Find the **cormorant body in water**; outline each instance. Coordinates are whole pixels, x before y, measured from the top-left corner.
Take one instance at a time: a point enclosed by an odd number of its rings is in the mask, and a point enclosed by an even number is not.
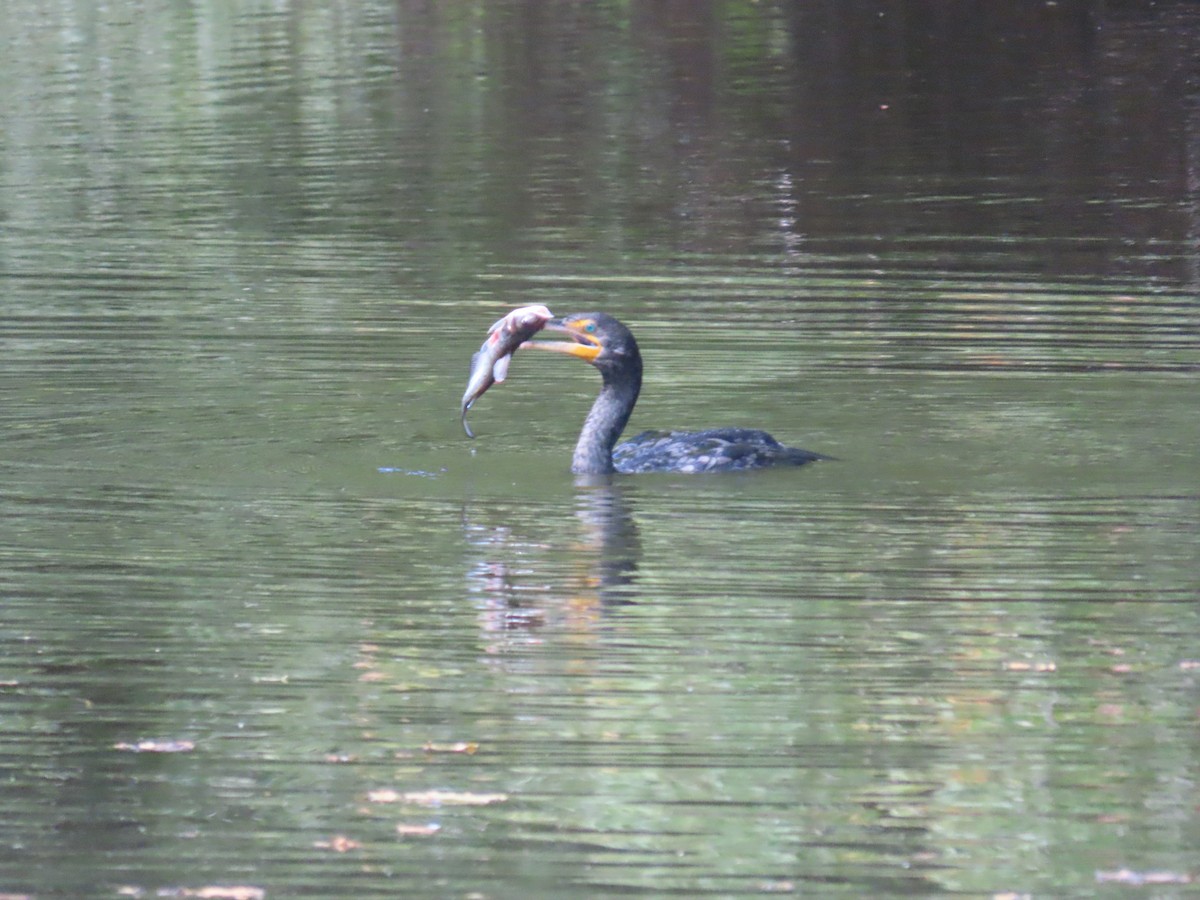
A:
[[[601,391],[587,416],[574,451],[571,471],[577,474],[732,471],[779,466],[797,466],[827,457],[797,448],[785,447],[765,431],[739,428],[719,428],[696,432],[645,431],[625,443],[615,445],[637,402],[642,380],[642,359],[634,336],[624,324],[608,314],[596,312],[573,314],[548,321],[544,328],[571,336],[572,342],[529,341],[520,346],[567,353],[587,361],[600,371],[603,381]]]

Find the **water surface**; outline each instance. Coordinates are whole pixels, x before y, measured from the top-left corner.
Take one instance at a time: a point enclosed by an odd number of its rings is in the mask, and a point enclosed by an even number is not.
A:
[[[1075,2],[970,21],[921,2],[842,12],[781,4],[552,6],[535,15],[508,4],[361,4],[350,10],[149,5],[137,14],[61,3],[15,10],[0,60],[0,195],[2,524],[0,891],[35,897],[147,896],[243,886],[273,896],[1082,895],[1138,882],[1163,896],[1185,895],[1196,874],[1196,691],[1200,672],[1196,257],[1194,9],[1183,3],[1134,12]],[[794,471],[703,478],[663,475],[578,483],[567,472],[571,444],[599,380],[576,360],[528,353],[471,414],[478,440],[464,438],[456,415],[470,353],[505,309],[537,301],[559,313],[604,308],[636,329],[647,381],[630,429],[748,424],[839,460]]]

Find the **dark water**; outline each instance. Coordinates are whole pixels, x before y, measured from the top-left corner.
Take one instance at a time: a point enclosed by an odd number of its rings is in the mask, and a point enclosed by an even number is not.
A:
[[[1186,896],[1196,880],[1200,576],[1197,54],[1200,16],[1191,4],[1054,4],[981,14],[934,4],[400,4],[345,7],[15,4],[0,49],[0,429],[0,641],[0,891],[23,896],[835,896]],[[576,483],[567,472],[571,442],[598,380],[575,361],[525,354],[471,415],[478,440],[462,437],[457,412],[470,353],[503,310],[525,303],[615,312],[636,329],[647,363],[646,389],[630,428],[751,424],[840,461],[758,476],[621,478],[610,484]]]

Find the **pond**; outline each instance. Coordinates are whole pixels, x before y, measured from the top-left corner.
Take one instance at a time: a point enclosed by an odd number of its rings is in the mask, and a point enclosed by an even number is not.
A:
[[[415,3],[319,4],[15,4],[0,67],[0,277],[2,599],[0,893],[21,897],[438,897],[1083,895],[1138,886],[1149,897],[1183,896],[1195,888],[1200,623],[1198,194],[1200,10],[1181,2],[1144,9],[1074,1],[974,15],[935,4]],[[577,359],[525,352],[472,412],[473,442],[458,423],[470,356],[495,318],[524,303],[618,315],[639,337],[647,375],[629,430],[747,425],[836,459],[781,472],[575,479],[570,450],[600,378]]]

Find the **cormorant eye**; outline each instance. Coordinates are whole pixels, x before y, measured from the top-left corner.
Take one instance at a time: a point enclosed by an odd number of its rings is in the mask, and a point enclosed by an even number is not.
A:
[[[596,329],[596,324],[593,322],[588,322],[585,326],[585,330],[589,333],[594,333]]]

